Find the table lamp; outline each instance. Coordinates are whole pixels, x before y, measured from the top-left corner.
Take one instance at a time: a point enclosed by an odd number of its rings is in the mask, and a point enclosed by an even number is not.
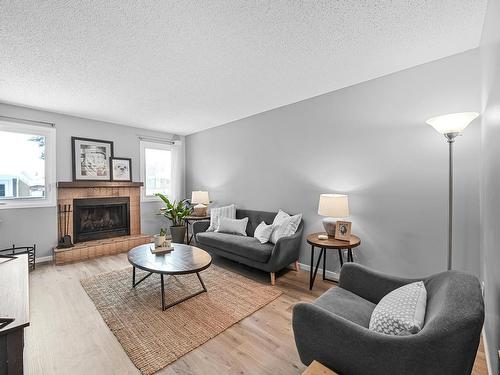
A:
[[[325,217],[323,220],[323,225],[325,230],[329,237],[335,237],[335,228],[336,222],[338,218],[343,218],[349,216],[348,199],[348,195],[338,194],[321,194],[319,201],[318,214]]]
[[[430,125],[445,137],[449,145],[448,189],[448,250],[447,269],[452,270],[452,241],[453,219],[453,144],[457,136],[461,135],[462,131],[475,119],[480,115],[476,112],[463,112],[461,113],[455,113],[434,117],[427,120],[426,123]]]
[[[209,195],[207,191],[193,191],[192,193],[191,204],[195,204],[194,209],[193,215],[196,216],[206,216],[207,214],[207,206],[210,202],[209,197]]]

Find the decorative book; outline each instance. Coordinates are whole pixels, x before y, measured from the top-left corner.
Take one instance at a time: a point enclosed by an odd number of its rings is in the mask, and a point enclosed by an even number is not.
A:
[[[150,247],[151,253],[157,255],[165,254],[170,252],[174,250],[174,247],[170,246],[171,247],[155,247],[157,248]]]

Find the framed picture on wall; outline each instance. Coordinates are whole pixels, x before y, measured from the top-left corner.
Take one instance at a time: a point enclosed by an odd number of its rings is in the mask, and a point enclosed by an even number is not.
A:
[[[351,230],[352,222],[346,221],[338,221],[336,222],[335,233],[335,239],[346,241],[350,241],[351,235]]]
[[[126,158],[112,157],[111,160],[111,170],[112,174],[111,176],[113,181],[132,181],[131,158]]]
[[[82,180],[107,181],[111,181],[111,159],[113,156],[113,142],[109,141],[84,138],[72,137],[72,153],[73,175],[73,180],[76,181]]]

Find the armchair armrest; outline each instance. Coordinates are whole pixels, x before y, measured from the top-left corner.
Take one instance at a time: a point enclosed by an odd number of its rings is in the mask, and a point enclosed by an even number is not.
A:
[[[437,341],[421,335],[403,336],[384,335],[370,330],[313,304],[305,303],[299,303],[294,306],[292,322],[296,345],[302,362],[307,365],[316,360],[337,372],[344,374],[371,375],[403,374],[407,375],[428,374],[453,374],[444,370],[440,366],[441,344]]]
[[[342,266],[339,281],[339,286],[377,305],[384,296],[393,290],[407,284],[419,280],[400,278],[387,275],[370,269],[361,265],[353,263],[347,263]]]
[[[195,237],[196,239],[196,235],[201,232],[205,232],[209,227],[210,225],[210,221],[208,220],[201,220],[199,221],[195,221],[192,226],[193,226],[193,234]]]

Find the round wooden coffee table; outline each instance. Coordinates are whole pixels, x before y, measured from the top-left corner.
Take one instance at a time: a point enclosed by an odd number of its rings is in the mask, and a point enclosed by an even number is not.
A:
[[[168,253],[159,255],[151,253],[151,248],[155,248],[153,243],[136,246],[128,252],[128,261],[133,265],[132,282],[132,287],[136,287],[140,283],[153,274],[159,274],[161,281],[161,302],[163,311],[188,299],[207,291],[204,283],[199,273],[211,266],[212,258],[206,251],[196,247],[177,243],[172,243],[174,250]],[[176,275],[191,274],[196,273],[202,287],[202,290],[173,303],[165,306],[164,291],[164,275]],[[136,283],[136,268],[150,272]]]

